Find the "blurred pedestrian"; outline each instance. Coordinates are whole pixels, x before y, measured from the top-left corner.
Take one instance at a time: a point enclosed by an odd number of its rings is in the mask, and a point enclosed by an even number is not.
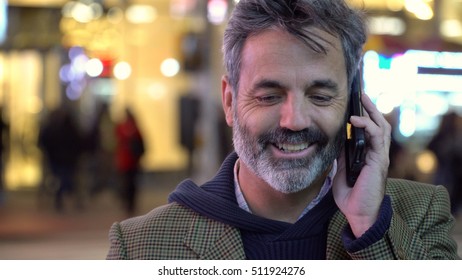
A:
[[[198,139],[199,137],[196,132],[196,128],[198,120],[200,116],[200,101],[196,95],[192,94],[188,94],[180,98],[180,142],[183,147],[186,148],[188,155],[188,164],[187,168],[188,176],[192,176],[195,172],[194,167],[194,153],[197,148],[198,144]]]
[[[82,149],[82,142],[79,128],[76,121],[68,108],[63,107],[59,107],[51,112],[41,128],[39,139],[39,145],[43,150],[47,163],[52,175],[58,181],[58,187],[55,193],[55,198],[54,205],[56,210],[60,211],[64,210],[64,197],[67,195],[73,195],[76,200],[77,206],[81,206],[78,195],[76,192],[76,173]]]
[[[114,185],[115,166],[114,162],[116,141],[114,133],[115,125],[109,113],[108,103],[101,103],[97,110],[94,117],[91,122],[88,130],[85,135],[85,151],[86,155],[89,159],[87,163],[89,181],[88,186],[90,195],[93,196]]]
[[[137,179],[140,169],[140,160],[145,151],[144,142],[137,123],[131,110],[127,108],[125,111],[125,119],[116,125],[115,132],[117,141],[116,152],[116,159],[117,169],[122,178],[122,197],[125,209],[128,215],[133,215],[136,209]]]
[[[462,203],[462,119],[454,112],[450,112],[442,116],[441,122],[437,132],[428,144],[428,149],[434,153],[437,159],[438,165],[433,179],[435,184],[440,184],[447,187],[450,195],[451,205],[451,211],[455,216]]]

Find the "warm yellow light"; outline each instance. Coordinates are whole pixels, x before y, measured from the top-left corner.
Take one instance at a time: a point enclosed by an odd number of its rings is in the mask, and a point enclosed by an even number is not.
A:
[[[161,65],[161,71],[164,76],[168,77],[172,77],[178,74],[180,70],[180,66],[179,62],[175,59],[171,58],[164,60]]]
[[[462,36],[462,22],[456,19],[451,19],[449,20],[445,20],[441,23],[441,27],[440,28],[442,34],[447,37],[458,37]]]
[[[430,3],[430,1],[420,0],[405,0],[405,6],[406,10],[414,14],[418,19],[423,20],[429,20],[433,18],[434,17],[434,13],[432,8],[429,3]]]
[[[424,174],[430,174],[434,172],[436,168],[437,164],[437,160],[435,156],[431,151],[425,150],[418,155],[416,159],[416,165],[419,171],[423,173]]]
[[[147,5],[143,5],[135,4],[137,5],[132,5],[128,7],[125,14],[128,21],[135,24],[150,23],[154,21],[157,17],[157,11],[153,6]]]
[[[115,66],[113,72],[116,79],[121,80],[125,80],[129,78],[131,74],[132,70],[130,64],[122,61],[123,62],[118,62]]]
[[[100,75],[103,71],[104,67],[102,61],[96,58],[93,58],[88,61],[85,66],[86,72],[90,77],[96,77]]]

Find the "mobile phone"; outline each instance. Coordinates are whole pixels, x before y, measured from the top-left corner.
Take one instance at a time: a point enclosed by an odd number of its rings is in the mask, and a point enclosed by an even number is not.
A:
[[[345,146],[346,160],[347,182],[350,187],[354,186],[364,164],[366,144],[365,133],[364,129],[355,127],[349,122],[350,116],[354,115],[359,116],[363,116],[363,109],[361,101],[362,88],[361,83],[361,73],[359,70],[353,80],[350,91],[349,109],[349,114],[346,125],[346,139]]]

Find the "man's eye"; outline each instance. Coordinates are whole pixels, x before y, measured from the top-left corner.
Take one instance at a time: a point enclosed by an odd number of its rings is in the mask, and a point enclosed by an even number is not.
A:
[[[332,97],[331,96],[323,95],[312,95],[309,97],[315,104],[320,105],[328,105],[332,99]]]
[[[264,96],[259,96],[256,98],[259,103],[270,104],[276,103],[279,99],[280,101],[280,96],[276,95],[262,95]]]

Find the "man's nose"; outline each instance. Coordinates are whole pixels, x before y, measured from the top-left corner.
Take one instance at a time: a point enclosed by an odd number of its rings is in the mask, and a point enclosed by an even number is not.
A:
[[[311,118],[310,119],[309,109],[302,98],[288,98],[281,108],[280,125],[282,128],[286,128],[295,131],[299,131],[304,129],[310,126]]]

